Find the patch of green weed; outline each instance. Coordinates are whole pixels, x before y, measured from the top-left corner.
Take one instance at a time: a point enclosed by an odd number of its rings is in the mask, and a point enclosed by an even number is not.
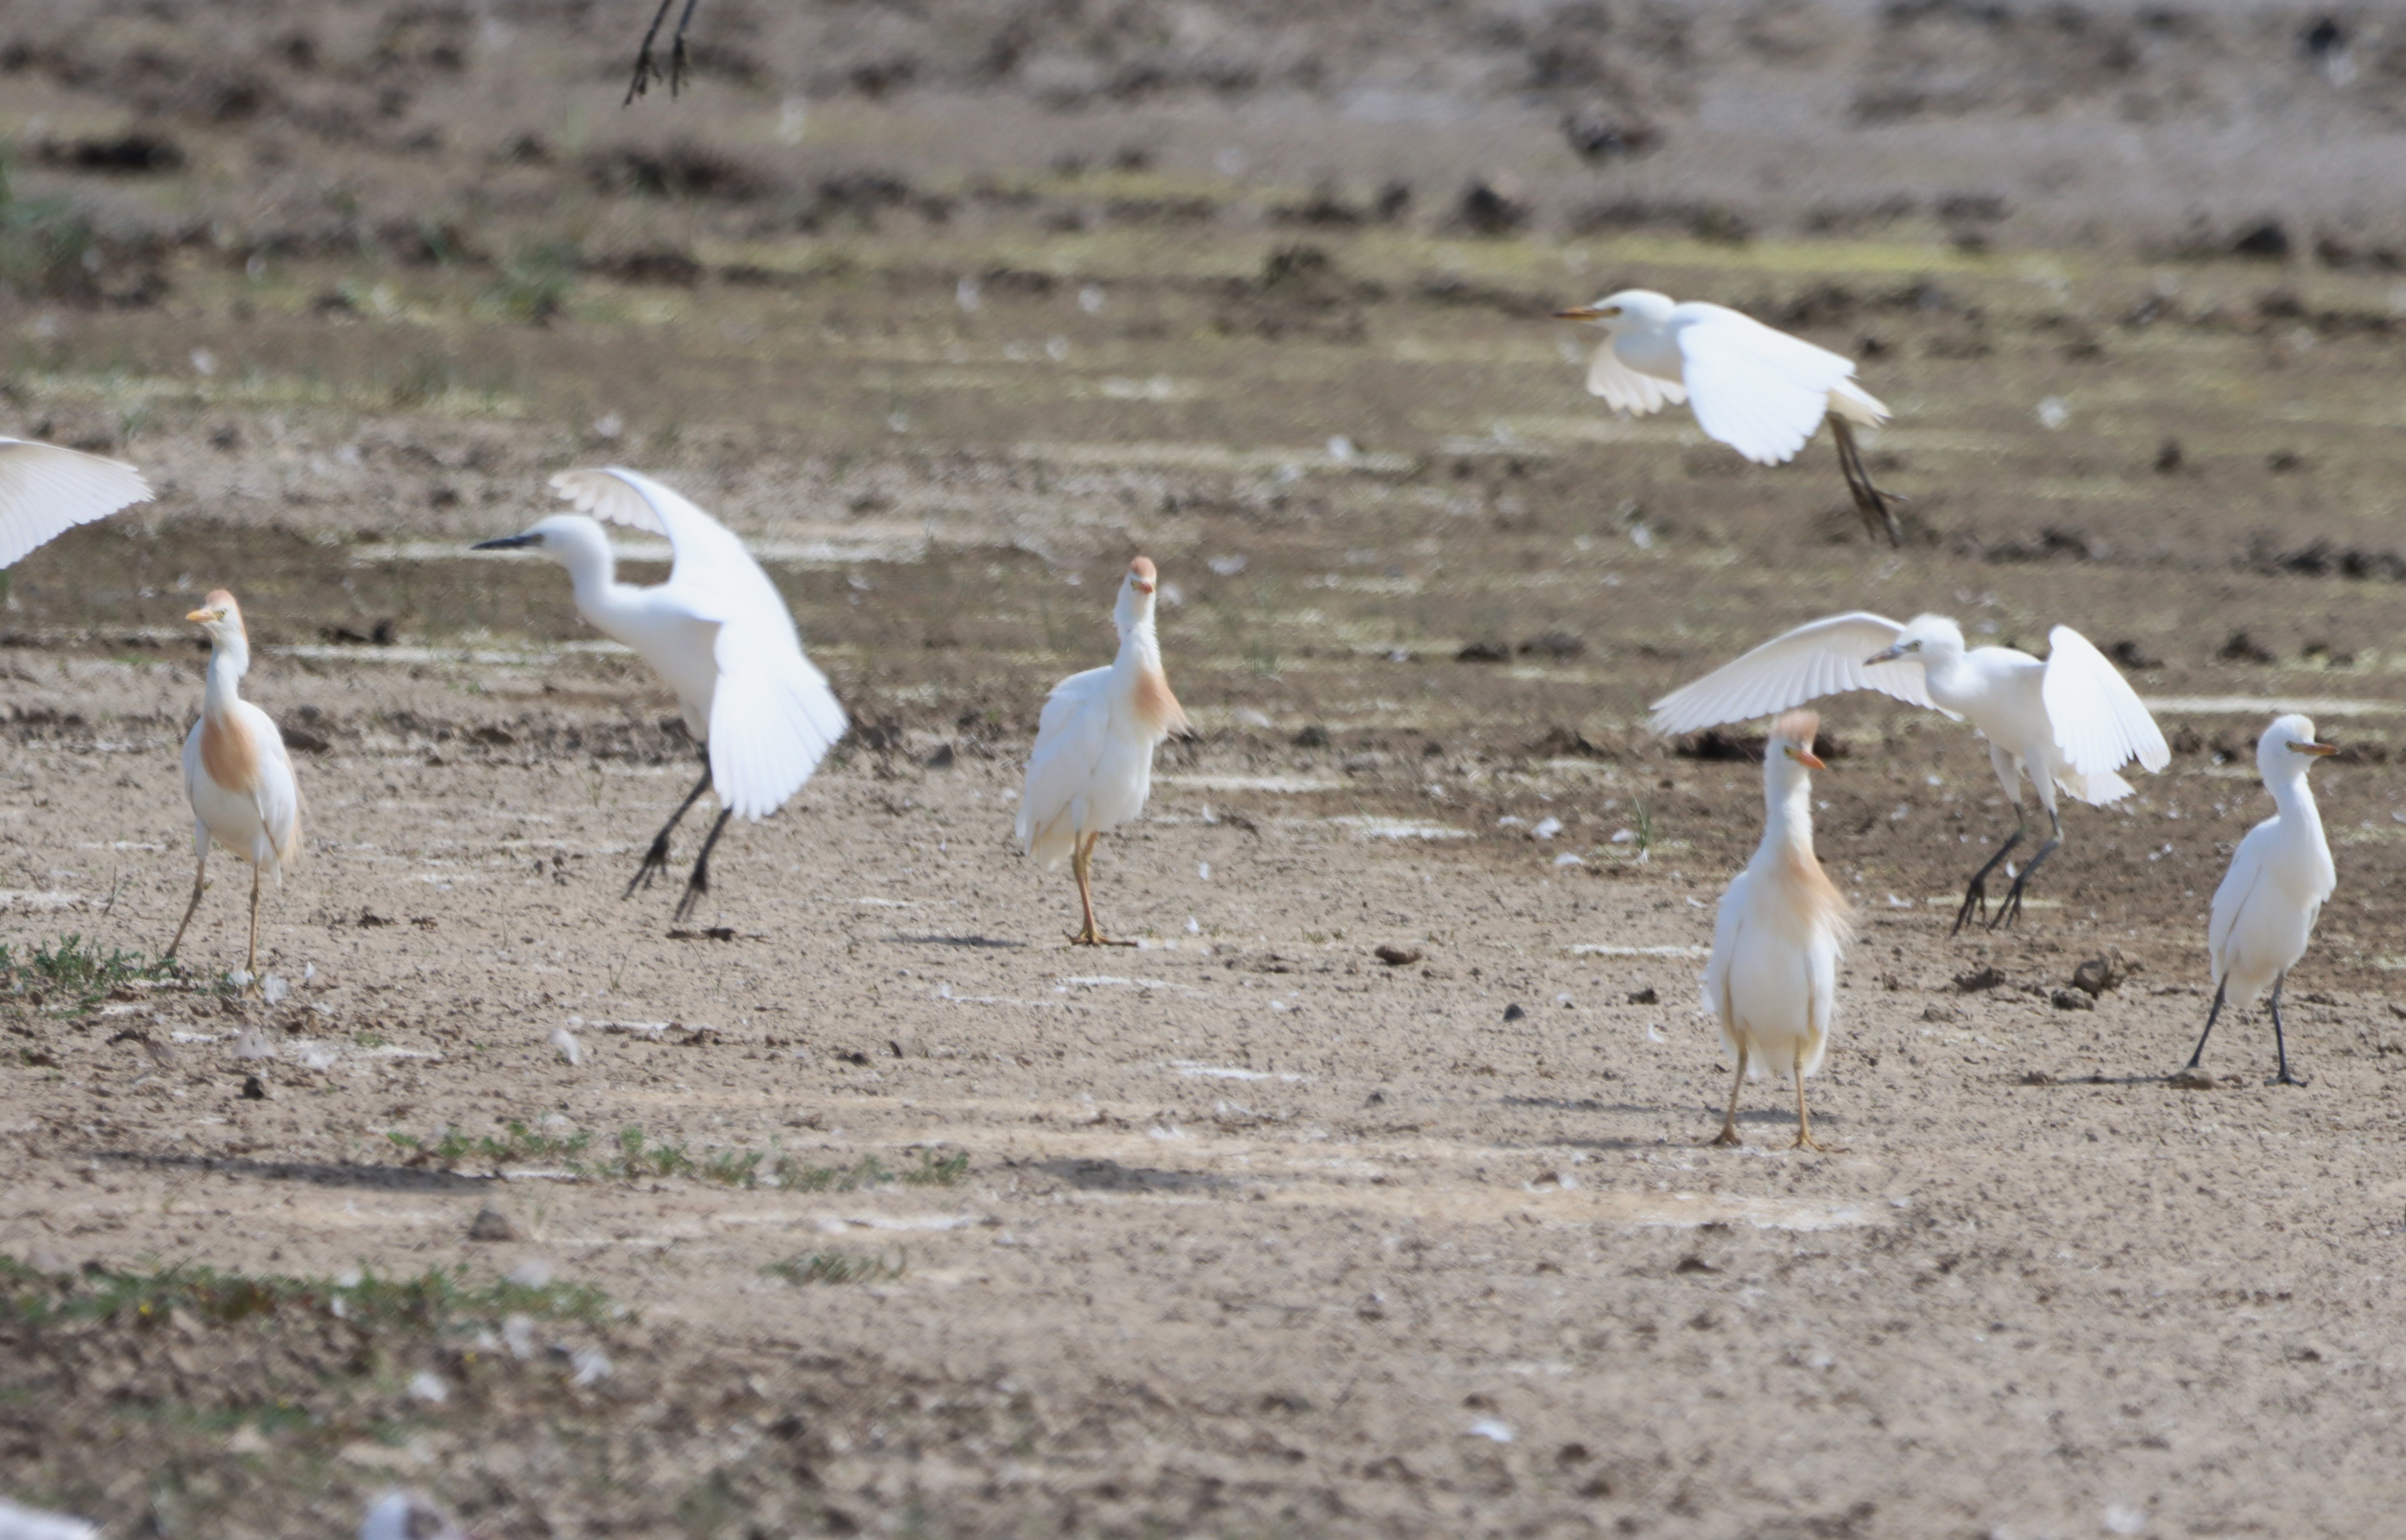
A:
[[[902,1277],[906,1269],[904,1257],[899,1252],[892,1259],[830,1251],[798,1256],[765,1265],[762,1272],[797,1285],[888,1281]]]

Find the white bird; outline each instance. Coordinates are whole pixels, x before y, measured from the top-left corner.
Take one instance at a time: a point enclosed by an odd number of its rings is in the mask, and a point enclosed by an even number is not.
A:
[[[190,903],[164,956],[173,958],[205,888],[205,863],[212,841],[251,866],[248,962],[252,989],[259,989],[257,947],[262,876],[273,875],[280,886],[283,871],[301,856],[301,797],[289,755],[276,724],[265,712],[239,698],[238,685],[249,664],[247,634],[239,607],[230,591],[212,591],[186,618],[203,628],[212,643],[202,714],[186,738],[181,755],[185,780],[193,812],[197,867]]]
[[[22,1506],[0,1497],[0,1540],[97,1540],[101,1531],[95,1523],[78,1517]]]
[[[1825,768],[1811,751],[1819,718],[1810,711],[1786,713],[1774,723],[1764,755],[1766,821],[1761,845],[1720,899],[1712,949],[1703,979],[1704,1004],[1719,1020],[1724,1042],[1737,1067],[1725,1120],[1715,1144],[1737,1144],[1736,1114],[1741,1087],[1750,1073],[1786,1072],[1795,1084],[1798,1122],[1795,1148],[1820,1149],[1812,1138],[1803,1079],[1819,1067],[1834,1019],[1837,966],[1851,937],[1850,908],[1818,860],[1813,844],[1810,770]]]
[[[383,1493],[367,1510],[359,1532],[359,1540],[474,1540],[459,1527],[439,1507],[418,1495],[397,1489]]]
[[[1154,623],[1156,569],[1149,558],[1134,558],[1116,599],[1113,619],[1121,643],[1113,664],[1075,674],[1056,684],[1042,710],[1015,827],[1025,851],[1052,869],[1069,858],[1079,888],[1084,924],[1074,943],[1110,944],[1097,926],[1091,896],[1091,858],[1101,834],[1139,814],[1148,798],[1153,751],[1168,735],[1189,731],[1188,722],[1165,676]]]
[[[12,567],[28,554],[69,529],[105,517],[132,504],[149,501],[154,496],[139,473],[131,466],[70,449],[35,442],[0,438],[0,570]]]
[[[2276,1083],[2298,1084],[2287,1066],[2279,996],[2287,972],[2303,955],[2322,907],[2336,887],[2336,871],[2307,775],[2315,758],[2337,753],[2335,745],[2316,742],[2313,721],[2294,713],[2274,719],[2258,740],[2257,757],[2260,777],[2275,803],[2275,814],[2256,826],[2241,841],[2213,901],[2208,937],[2215,995],[2188,1068],[2197,1068],[2215,1021],[2226,1002],[2243,1011],[2270,987],[2278,1067]]]
[[[653,841],[624,896],[648,884],[669,863],[671,833],[704,791],[715,789],[722,809],[695,862],[674,916],[686,919],[709,889],[709,855],[732,815],[756,822],[782,807],[812,775],[849,723],[825,675],[806,657],[792,615],[775,587],[737,536],[671,487],[631,470],[614,468],[565,472],[552,478],[552,487],[581,512],[545,517],[519,534],[479,543],[477,551],[536,547],[569,570],[577,608],[588,624],[644,657],[677,695],[685,724],[705,760],[702,776]],[[596,518],[667,536],[674,555],[669,579],[658,586],[638,586],[616,581],[614,549]]]
[[[1686,401],[1705,432],[1759,464],[1786,464],[1827,420],[1852,500],[1873,534],[1901,544],[1901,533],[1884,493],[1872,483],[1854,435],[1854,426],[1877,427],[1889,420],[1889,407],[1856,384],[1854,361],[1723,306],[1703,302],[1677,303],[1658,291],[1630,290],[1556,313],[1556,318],[1596,324],[1608,334],[1591,360],[1586,388],[1625,416],[1645,416]]]
[[[2030,876],[2063,841],[2057,792],[2100,807],[2128,796],[2134,789],[2116,772],[2133,758],[2152,772],[2169,764],[2170,748],[2144,705],[2111,662],[2079,633],[2059,624],[2049,633],[2050,656],[2044,662],[2016,649],[1991,645],[1969,650],[1955,620],[1927,614],[1904,625],[1871,613],[1857,612],[1807,622],[1654,703],[1650,728],[1666,736],[1767,714],[1845,690],[1868,689],[1971,723],[1988,742],[1992,770],[2017,818],[2015,833],[1971,878],[1953,929],[1959,933],[1976,911],[1987,917],[1986,880],[2028,834],[2019,781],[2027,775],[2050,822],[2050,834],[2015,878],[1989,928],[2017,917]]]

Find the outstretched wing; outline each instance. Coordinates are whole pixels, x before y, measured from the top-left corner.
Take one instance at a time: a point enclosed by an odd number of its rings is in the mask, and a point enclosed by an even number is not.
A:
[[[103,518],[129,505],[151,500],[153,494],[138,472],[131,466],[56,445],[0,438],[0,570],[12,566],[29,553],[71,528]]]
[[[847,718],[823,674],[809,661],[783,598],[737,536],[672,488],[632,470],[614,467],[563,472],[552,480],[553,489],[587,516],[668,536],[675,557],[665,591],[699,618],[719,623],[714,655],[719,676],[712,701],[709,740],[714,788],[724,805],[740,816],[756,821],[780,807],[811,775],[846,728]]]
[[[1648,727],[1656,733],[1668,736],[1776,713],[1827,695],[1860,689],[1873,689],[1918,707],[1932,708],[1920,664],[1907,659],[1867,667],[1865,659],[1894,645],[1904,628],[1899,623],[1865,611],[1812,620],[1761,645],[1713,672],[1655,702]]]
[[[2042,682],[2042,699],[2058,744],[2072,766],[2088,776],[2113,772],[2133,758],[2151,772],[2164,770],[2170,759],[2169,744],[2136,694],[2112,663],[2078,632],[2059,624],[2049,632],[2050,651]]]
[[[1619,411],[1634,417],[1649,415],[1668,404],[1677,404],[1686,400],[1686,389],[1677,382],[1660,379],[1630,368],[1618,357],[1613,341],[1608,338],[1593,352],[1586,383],[1588,390]]]
[[[1830,393],[1853,374],[1853,362],[1840,355],[1773,329],[1732,309],[1698,303],[1677,305],[1674,314],[1687,389],[1696,419],[1707,434],[1760,464],[1782,463],[1795,457],[1819,428],[1829,411]]]

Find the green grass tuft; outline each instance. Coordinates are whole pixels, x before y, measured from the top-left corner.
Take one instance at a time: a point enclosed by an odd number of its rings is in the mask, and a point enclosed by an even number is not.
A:
[[[899,1251],[891,1259],[829,1251],[799,1256],[764,1265],[762,1272],[797,1285],[888,1281],[904,1276],[907,1262]]]
[[[65,936],[51,943],[38,944],[21,961],[7,945],[0,945],[0,992],[42,995],[42,1002],[70,1013],[92,1010],[119,989],[136,982],[162,982],[178,978],[177,965],[171,961],[150,961],[141,954],[110,947],[106,953],[78,933]]]
[[[369,1272],[339,1279],[225,1273],[205,1266],[180,1264],[144,1272],[91,1266],[64,1279],[44,1274],[14,1259],[0,1255],[0,1321],[29,1325],[117,1318],[149,1321],[179,1309],[206,1323],[232,1324],[252,1317],[328,1315],[363,1329],[398,1328],[447,1335],[498,1323],[510,1314],[601,1324],[615,1313],[604,1293],[589,1285],[557,1282],[536,1286],[503,1280],[472,1285],[464,1266],[448,1271],[435,1267],[415,1277],[384,1278]]]
[[[696,1154],[689,1145],[651,1140],[640,1127],[627,1126],[616,1137],[615,1153],[598,1160],[585,1159],[592,1137],[587,1133],[557,1137],[512,1120],[499,1133],[473,1137],[446,1124],[427,1137],[389,1130],[385,1137],[415,1165],[433,1165],[448,1170],[470,1165],[498,1172],[507,1166],[539,1164],[585,1180],[627,1180],[681,1178],[747,1189],[769,1185],[796,1192],[852,1191],[896,1184],[912,1187],[952,1187],[963,1181],[970,1165],[967,1151],[919,1151],[915,1162],[898,1172],[871,1154],[850,1166],[812,1166],[787,1155],[751,1151],[720,1150]]]

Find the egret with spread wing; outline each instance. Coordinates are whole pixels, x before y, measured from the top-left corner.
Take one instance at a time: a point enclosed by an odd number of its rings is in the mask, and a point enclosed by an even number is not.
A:
[[[1113,664],[1069,676],[1054,686],[1042,710],[1015,826],[1026,852],[1050,867],[1070,860],[1080,893],[1083,925],[1072,940],[1077,944],[1111,944],[1098,928],[1091,896],[1091,858],[1101,834],[1139,814],[1148,798],[1153,751],[1168,735],[1188,731],[1188,722],[1164,673],[1154,621],[1156,570],[1150,558],[1134,558],[1118,594],[1113,617],[1121,642]]]
[[[1764,756],[1766,820],[1762,840],[1747,868],[1733,879],[1720,904],[1713,944],[1703,981],[1705,1008],[1716,1015],[1736,1067],[1727,1113],[1716,1144],[1739,1144],[1736,1117],[1740,1091],[1749,1073],[1786,1072],[1794,1081],[1798,1119],[1797,1148],[1820,1149],[1812,1138],[1803,1080],[1819,1067],[1836,1011],[1836,967],[1851,936],[1850,908],[1819,862],[1813,845],[1810,770],[1824,768],[1811,749],[1819,720],[1813,712],[1784,713],[1773,726]]]
[[[596,629],[641,655],[676,693],[686,725],[705,759],[702,776],[653,841],[626,895],[646,886],[668,865],[671,833],[704,791],[715,789],[722,807],[695,863],[674,917],[686,919],[709,890],[708,858],[732,815],[757,822],[785,804],[810,777],[847,728],[847,718],[825,677],[805,657],[793,618],[774,586],[738,537],[672,488],[630,469],[562,472],[551,485],[580,512],[547,516],[520,534],[482,542],[474,550],[536,548],[568,569],[578,611]],[[674,560],[667,582],[644,587],[616,582],[614,549],[597,518],[667,536]]]
[[[2101,652],[2070,627],[2054,627],[2046,661],[2002,645],[1969,649],[1955,620],[1927,614],[1904,625],[1871,613],[1858,612],[1807,622],[1656,702],[1649,725],[1658,734],[1679,734],[1783,711],[1826,695],[1866,688],[1969,722],[1988,740],[1992,769],[2017,815],[2017,830],[1972,877],[1953,928],[1959,933],[1976,912],[1987,917],[1986,880],[2028,835],[2019,781],[2027,775],[2050,822],[2050,834],[2017,874],[1989,927],[2018,917],[2028,880],[2062,841],[2058,792],[2100,807],[2126,797],[2134,789],[2116,772],[2132,759],[2155,772],[2169,764],[2170,747],[2134,691]]]
[[[2255,827],[2240,842],[2211,906],[2209,945],[2215,995],[2188,1068],[2197,1069],[2207,1039],[2225,1003],[2243,1011],[2270,987],[2278,1067],[2276,1083],[2298,1084],[2287,1065],[2279,996],[2288,970],[2302,957],[2323,905],[2336,887],[2336,870],[2306,773],[2317,758],[2338,752],[2333,745],[2316,742],[2313,721],[2301,714],[2286,714],[2274,720],[2260,737],[2256,755],[2262,782],[2275,802],[2276,813]]]
[[[190,903],[163,956],[173,958],[205,888],[205,862],[212,840],[251,866],[248,968],[254,990],[258,987],[258,925],[262,877],[272,874],[277,881],[301,854],[301,798],[289,755],[276,723],[263,710],[239,698],[238,685],[248,666],[247,632],[238,604],[230,591],[213,590],[186,619],[201,626],[212,643],[202,716],[184,741],[182,760],[189,798],[193,811],[197,866]]]
[[[1685,401],[1706,434],[1762,465],[1791,461],[1826,419],[1852,500],[1871,532],[1900,545],[1901,533],[1886,495],[1871,480],[1853,431],[1857,425],[1875,428],[1889,421],[1889,408],[1854,381],[1854,361],[1720,305],[1699,302],[1677,303],[1658,292],[1633,289],[1556,313],[1556,318],[1592,323],[1607,333],[1592,357],[1587,389],[1627,416],[1645,416]]]
[[[138,472],[130,466],[71,449],[35,442],[0,438],[0,570],[11,567],[36,548],[72,528],[106,517],[132,504],[149,501],[153,494]]]

